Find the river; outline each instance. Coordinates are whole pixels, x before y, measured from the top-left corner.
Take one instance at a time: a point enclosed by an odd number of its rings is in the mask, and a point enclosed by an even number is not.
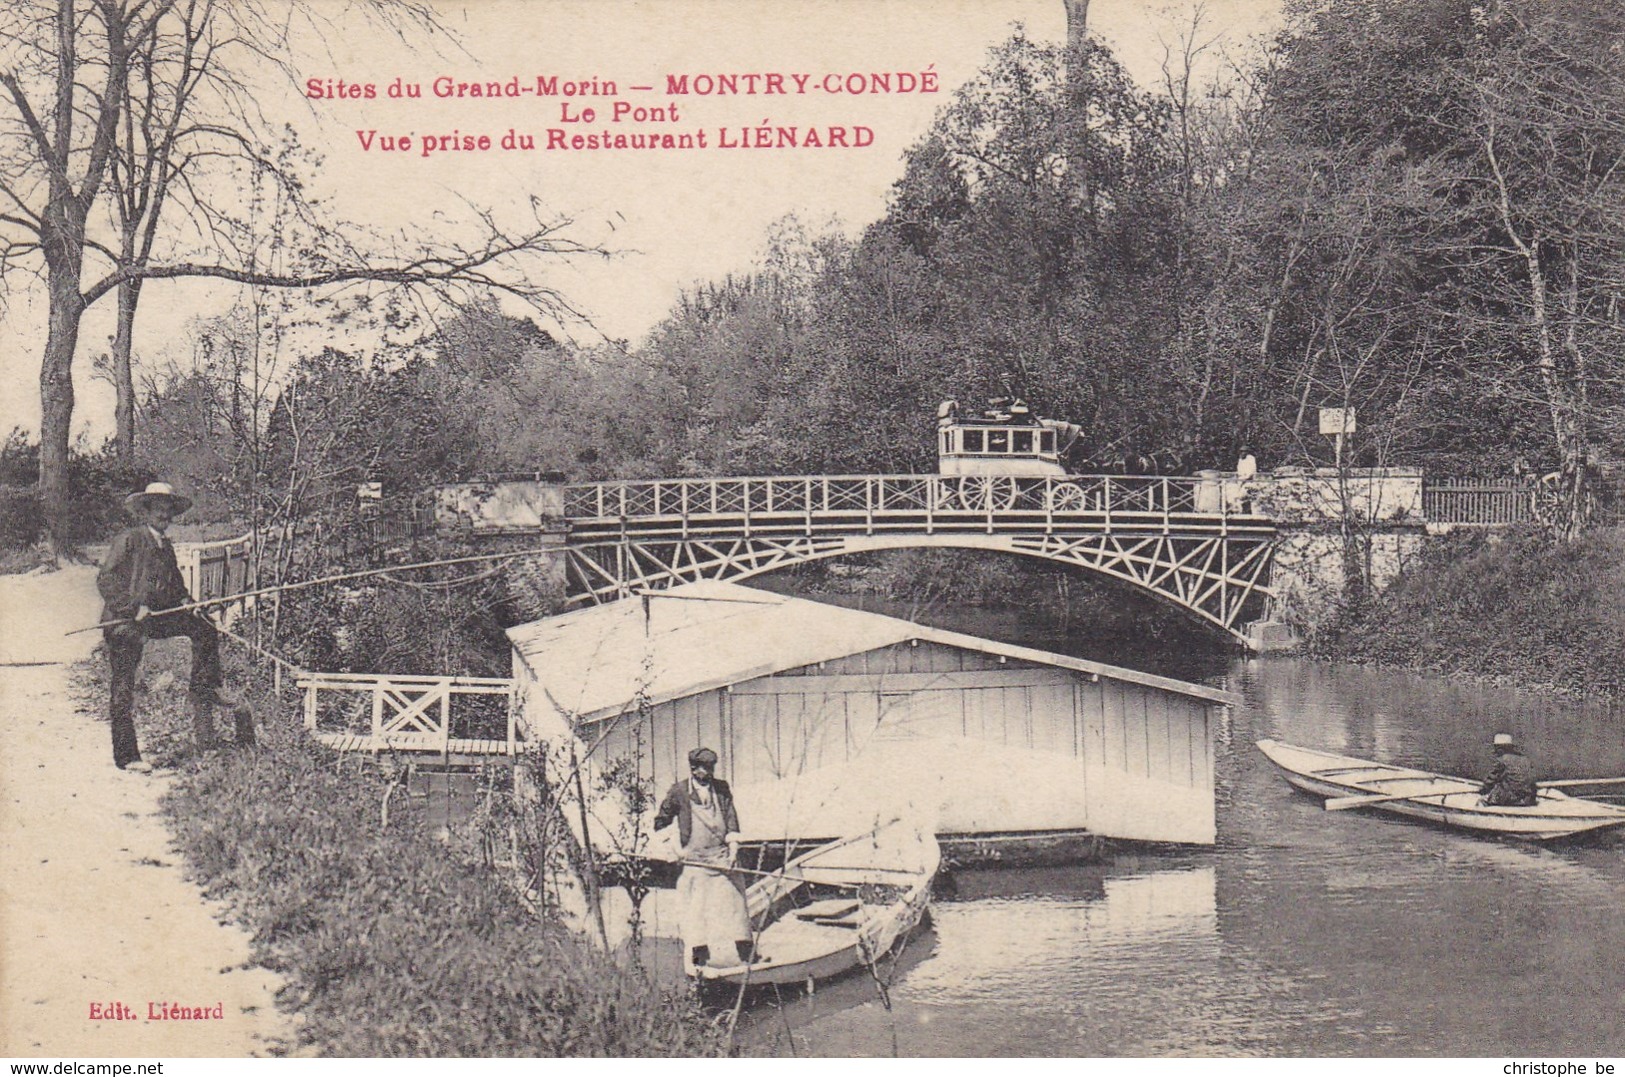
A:
[[[1607,836],[1576,844],[1547,846],[1481,839],[1373,812],[1326,813],[1320,800],[1291,790],[1253,744],[1261,737],[1462,775],[1486,771],[1493,732],[1512,731],[1546,777],[1625,775],[1624,716],[1539,696],[1400,673],[1282,658],[1254,659],[1185,651],[1116,662],[1225,686],[1241,697],[1217,736],[1217,845],[1211,849],[1118,855],[1106,864],[1039,870],[961,871],[933,906],[932,927],[908,943],[889,988],[889,1011],[867,978],[851,978],[756,1009],[743,1032],[748,1049],[778,1054],[948,1056],[1476,1056],[1616,1058],[1625,1054],[1625,839]],[[1014,638],[1010,624],[974,613],[954,618],[960,630]],[[1030,634],[1019,641],[1095,655],[1088,641]]]

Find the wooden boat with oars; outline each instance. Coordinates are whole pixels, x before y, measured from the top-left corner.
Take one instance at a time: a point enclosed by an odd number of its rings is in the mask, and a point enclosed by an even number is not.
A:
[[[746,890],[759,959],[750,964],[692,966],[685,953],[686,971],[701,982],[746,986],[808,983],[829,978],[881,959],[920,924],[929,904],[932,883],[940,866],[940,850],[933,835],[910,823],[894,822],[867,834],[829,842],[789,861],[784,867],[759,879]]]
[[[1480,782],[1405,767],[1379,763],[1261,739],[1257,748],[1279,768],[1289,785],[1327,799],[1328,811],[1366,807],[1481,833],[1530,840],[1552,840],[1625,824],[1625,807],[1569,796],[1554,786],[1616,785],[1618,779],[1574,779],[1540,783],[1536,804],[1529,806],[1493,806],[1480,803]]]

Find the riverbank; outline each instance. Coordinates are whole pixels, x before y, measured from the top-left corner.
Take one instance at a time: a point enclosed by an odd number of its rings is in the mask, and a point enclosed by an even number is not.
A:
[[[1363,611],[1341,615],[1309,641],[1308,650],[1316,657],[1373,664],[1447,676],[1473,676],[1505,685],[1590,697],[1619,698],[1625,676],[1625,529],[1596,530],[1571,544],[1555,545],[1535,531],[1456,532],[1430,547],[1420,567],[1407,572]]]
[[[70,666],[87,659],[99,638],[94,634],[64,636],[65,631],[95,623],[100,608],[91,567],[0,577],[0,709],[0,790],[7,869],[0,882],[0,1054],[15,1057],[233,1057],[285,1053],[296,1038],[296,1023],[274,1005],[281,977],[254,962],[249,935],[225,923],[227,910],[200,894],[173,848],[160,803],[176,778],[116,771],[105,722],[76,707],[70,685]],[[152,1020],[147,1006],[177,1003],[211,1010],[207,1020]],[[133,1017],[107,1020],[107,1005],[122,1002]]]
[[[538,922],[473,845],[437,840],[422,799],[389,790],[390,780],[371,759],[340,760],[305,737],[296,708],[251,690],[260,717],[259,748],[193,756],[184,705],[187,656],[184,640],[151,643],[142,665],[138,725],[144,758],[158,768],[152,776],[114,769],[104,719],[106,664],[92,657],[96,634],[62,635],[96,621],[99,608],[92,567],[0,579],[0,607],[6,626],[0,673],[0,770],[8,871],[0,886],[0,1052],[15,1056],[244,1056],[258,1054],[439,1057],[716,1055],[726,1042],[691,1006],[554,925]],[[208,1011],[202,1020],[150,1019],[148,1005],[168,1002]],[[237,669],[232,683],[253,685],[254,678]]]
[[[427,802],[402,786],[398,768],[369,756],[340,757],[305,735],[297,708],[256,686],[248,692],[259,716],[259,746],[193,757],[184,703],[185,645],[152,646],[144,663],[140,727],[145,757],[175,769],[163,812],[193,878],[251,937],[254,961],[278,973],[286,983],[277,1001],[299,1018],[298,1050],[329,1057],[702,1056],[723,1053],[727,1046],[686,994],[662,988],[636,968],[620,967],[580,937],[532,915],[485,852],[512,839],[482,843],[491,834],[458,832],[448,839],[429,819]],[[76,666],[82,692],[99,697],[105,677],[100,662]]]

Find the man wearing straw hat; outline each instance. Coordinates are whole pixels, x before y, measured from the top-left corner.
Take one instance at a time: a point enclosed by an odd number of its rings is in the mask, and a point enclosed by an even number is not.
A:
[[[124,507],[139,523],[114,536],[98,576],[98,588],[104,600],[102,622],[116,622],[102,630],[111,668],[110,717],[115,765],[121,770],[148,773],[152,768],[141,757],[134,721],[134,699],[137,672],[146,639],[188,636],[192,647],[189,694],[198,753],[219,746],[211,710],[217,703],[234,708],[239,744],[253,743],[252,716],[244,705],[222,693],[218,630],[195,611],[165,613],[192,601],[178,567],[175,551],[166,534],[172,520],[188,509],[192,502],[159,481],[124,499]]]
[[[1492,749],[1497,761],[1480,790],[1481,803],[1488,806],[1530,806],[1537,803],[1537,786],[1531,761],[1519,752],[1510,733],[1496,733],[1493,739]]]
[[[690,778],[674,784],[657,811],[654,827],[658,831],[676,820],[678,824],[684,867],[679,880],[681,930],[694,967],[714,963],[726,966],[755,960],[749,914],[739,878],[731,870],[737,855],[739,823],[729,784],[714,776],[718,756],[712,749],[701,747],[688,752]]]

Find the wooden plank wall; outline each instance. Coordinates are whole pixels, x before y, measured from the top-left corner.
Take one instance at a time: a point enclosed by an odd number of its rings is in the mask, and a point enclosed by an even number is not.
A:
[[[687,774],[686,753],[702,744],[720,752],[722,777],[738,785],[766,781],[841,762],[855,755],[880,722],[907,724],[910,735],[965,737],[1077,758],[1089,766],[1200,791],[1214,787],[1207,702],[1143,685],[1016,661],[999,663],[996,656],[924,642],[887,647],[655,706],[640,743],[634,714],[617,720],[602,749],[610,759],[641,754],[643,773],[653,775],[657,794]]]

